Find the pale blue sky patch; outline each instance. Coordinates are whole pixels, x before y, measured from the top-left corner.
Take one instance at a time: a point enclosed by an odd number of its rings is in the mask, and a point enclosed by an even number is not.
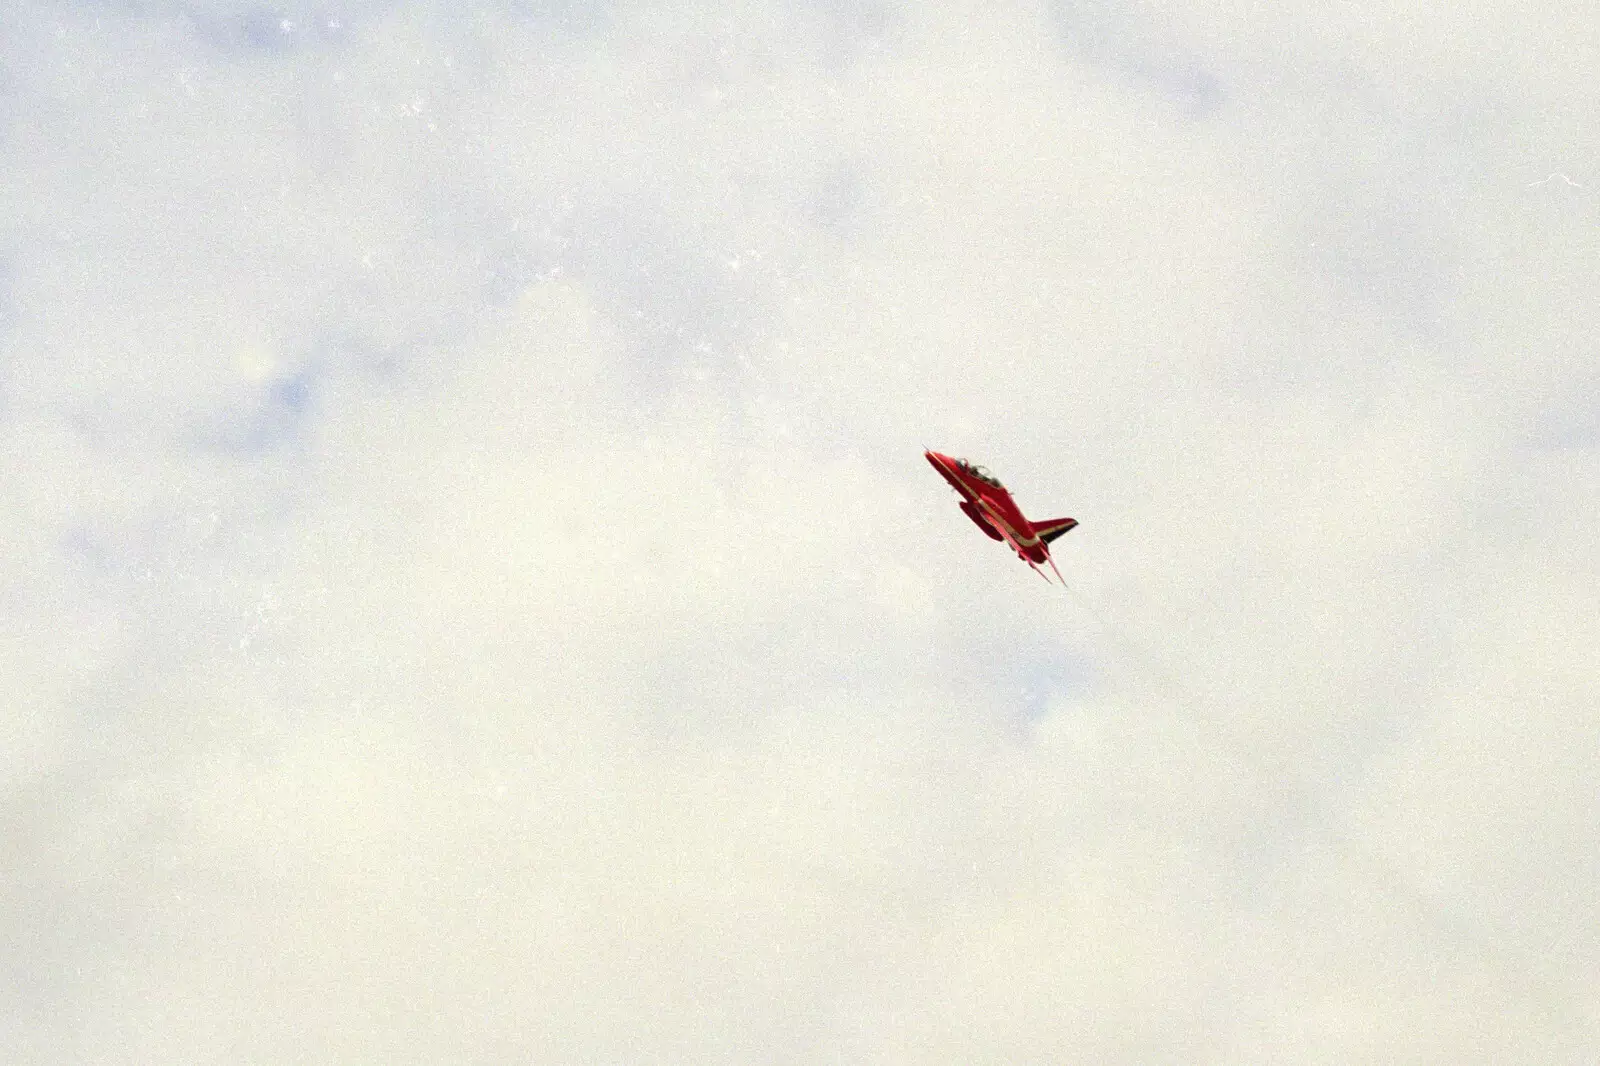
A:
[[[1006,655],[1008,670],[1016,670],[1021,694],[1021,710],[1027,718],[1034,719],[1053,712],[1061,707],[1068,707],[1092,693],[1096,678],[1092,664],[1080,657],[1052,650],[1030,660],[1026,658],[1018,665],[1014,656]],[[997,685],[1004,688],[1004,682],[997,680]]]
[[[8,254],[0,253],[0,337],[17,328],[17,311],[13,286],[13,268]],[[4,403],[3,393],[0,393],[0,404]]]
[[[1530,430],[1531,443],[1537,448],[1592,453],[1600,449],[1600,380],[1577,381],[1572,389],[1538,413]],[[1600,352],[1595,352],[1595,361],[1600,363]]]
[[[264,455],[296,444],[308,420],[314,417],[317,379],[308,367],[296,371],[278,374],[257,384],[237,407],[225,413],[212,425],[201,424],[195,428],[202,439],[220,445],[223,450],[241,458]]]
[[[243,4],[220,10],[197,8],[180,9],[182,17],[191,24],[196,35],[201,41],[225,55],[241,57],[257,54],[268,56],[284,56],[315,45],[330,28],[326,19],[317,18],[309,12],[288,7]]]
[[[1222,76],[1212,68],[1198,49],[1170,38],[1139,5],[1116,0],[1057,0],[1049,7],[1067,57],[1086,64],[1173,106],[1181,117],[1193,122],[1218,117],[1230,96]]]
[[[841,237],[859,235],[873,220],[875,201],[881,194],[873,185],[873,166],[868,159],[841,160],[819,178],[807,197],[808,212],[813,222],[825,231]]]

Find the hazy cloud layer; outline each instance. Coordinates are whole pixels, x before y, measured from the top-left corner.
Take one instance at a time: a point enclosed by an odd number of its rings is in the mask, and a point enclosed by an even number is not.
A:
[[[0,750],[0,1041],[10,1061],[1591,1062],[1600,1050],[1600,782],[1596,269],[1600,262],[1600,35],[1583,5],[1292,7],[1244,18],[1227,6],[1123,3],[248,4],[27,2],[0,30],[0,437],[4,444]],[[1049,590],[969,526],[918,453],[926,445],[989,463],[1033,514],[1083,521],[1056,549],[1073,591]]]

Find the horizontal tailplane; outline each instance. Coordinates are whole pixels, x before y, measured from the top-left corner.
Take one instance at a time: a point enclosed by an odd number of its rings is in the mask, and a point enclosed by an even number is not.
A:
[[[1052,542],[1059,537],[1077,526],[1079,522],[1072,518],[1061,518],[1031,523],[1032,533],[1047,543]]]

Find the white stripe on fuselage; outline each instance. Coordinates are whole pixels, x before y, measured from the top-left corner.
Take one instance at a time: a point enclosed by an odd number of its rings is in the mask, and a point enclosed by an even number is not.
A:
[[[1019,534],[1016,530],[988,500],[980,496],[977,500],[991,518],[1000,523],[1011,539],[1021,547],[1031,547],[1040,543],[1040,537],[1030,534],[1024,536]]]

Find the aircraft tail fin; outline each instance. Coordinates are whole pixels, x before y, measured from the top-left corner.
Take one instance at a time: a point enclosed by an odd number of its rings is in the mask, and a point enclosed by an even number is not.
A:
[[[1061,518],[1031,523],[1032,532],[1048,544],[1078,525],[1077,519],[1069,518]]]

